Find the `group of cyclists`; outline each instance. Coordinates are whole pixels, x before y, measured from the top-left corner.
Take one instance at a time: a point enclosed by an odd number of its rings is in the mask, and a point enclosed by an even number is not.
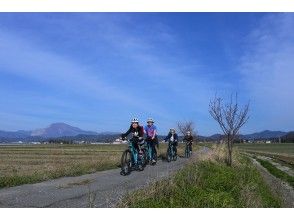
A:
[[[157,150],[159,147],[159,142],[158,138],[157,127],[153,124],[156,122],[151,118],[147,118],[147,126],[140,126],[138,118],[133,118],[131,121],[131,125],[126,133],[121,134],[121,137],[124,141],[128,135],[131,134],[130,145],[131,150],[134,163],[135,170],[141,170],[140,164],[138,162],[138,156],[143,146],[147,145],[151,149],[148,153],[149,162],[153,165],[155,165],[157,161]],[[164,141],[169,143],[169,146],[172,146],[172,150],[174,151],[175,155],[177,155],[177,149],[178,145],[179,137],[174,128],[171,128],[168,134],[164,139]],[[187,144],[190,155],[192,152],[193,137],[191,131],[187,131],[184,137],[183,141]]]

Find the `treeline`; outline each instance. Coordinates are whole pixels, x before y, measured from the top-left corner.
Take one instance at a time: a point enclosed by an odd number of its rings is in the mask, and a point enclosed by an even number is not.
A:
[[[284,143],[294,143],[294,131],[290,132],[289,131],[286,135],[281,138],[281,141]]]

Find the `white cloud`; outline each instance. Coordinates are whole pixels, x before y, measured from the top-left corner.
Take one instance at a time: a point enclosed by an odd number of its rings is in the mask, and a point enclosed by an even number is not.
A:
[[[116,82],[108,80],[104,81],[105,75],[95,71],[90,68],[76,62],[71,61],[69,57],[66,57],[44,49],[26,39],[22,39],[6,31],[5,32],[0,30],[0,67],[2,72],[7,72],[18,76],[36,81],[42,84],[61,89],[69,92],[73,98],[76,95],[83,95],[87,97],[91,97],[97,101],[104,101],[106,100],[115,102],[117,106],[128,108],[134,113],[139,111],[145,115],[147,110],[151,114],[157,115],[158,117],[167,118],[168,114],[162,105],[148,102],[148,109],[142,101],[141,94],[135,93],[128,89],[127,90],[116,85]]]
[[[250,123],[259,129],[283,129],[288,130],[293,129],[294,119],[293,113],[294,111],[294,97],[293,99],[294,89],[293,85],[294,77],[294,15],[291,13],[286,13],[282,14],[276,14],[266,15],[251,33],[246,37],[245,54],[241,59],[239,69],[243,77],[245,89],[250,94],[251,100],[252,119]],[[259,122],[257,126],[255,122]]]

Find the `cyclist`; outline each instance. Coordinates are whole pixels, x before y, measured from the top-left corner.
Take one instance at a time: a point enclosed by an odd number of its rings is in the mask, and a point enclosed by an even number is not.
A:
[[[173,128],[171,128],[170,131],[164,140],[165,140],[165,142],[169,141],[170,142],[168,143],[173,145],[173,149],[175,153],[176,156],[177,154],[178,139],[178,135],[176,134],[176,130]]]
[[[138,163],[138,155],[140,148],[144,143],[143,134],[144,136],[144,131],[143,127],[139,125],[139,120],[136,118],[135,118],[131,120],[131,124],[130,127],[126,133],[124,133],[121,135],[122,139],[125,139],[131,132],[132,134],[132,138],[130,139],[131,145],[132,146],[131,149],[132,155],[134,159],[135,169],[137,170],[141,170],[143,169],[141,163],[139,166]]]
[[[185,136],[183,140],[187,145],[188,143],[190,153],[191,155],[192,151],[193,137],[191,134],[191,131],[187,131]]]
[[[147,124],[144,128],[147,137],[146,138],[146,142],[150,145],[151,149],[151,155],[149,155],[149,157],[151,161],[152,164],[155,164],[157,156],[156,158],[157,153],[156,149],[155,145],[156,146],[158,142],[157,133],[157,128],[154,124],[154,120],[152,118],[148,118],[147,120]]]

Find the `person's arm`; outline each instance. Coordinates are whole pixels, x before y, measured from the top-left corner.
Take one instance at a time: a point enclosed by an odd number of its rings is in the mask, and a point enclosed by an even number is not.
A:
[[[152,139],[154,139],[156,137],[157,133],[157,128],[158,127],[154,126],[154,133]]]
[[[171,133],[168,133],[168,134],[164,140],[165,140],[165,143],[169,138],[170,140],[171,134]]]
[[[143,139],[144,133],[144,129],[142,125],[141,128],[139,130],[139,137],[142,137]]]
[[[130,127],[127,132],[122,134],[121,137],[124,138],[128,136],[131,132],[131,127]]]
[[[173,136],[175,137],[175,141],[178,142],[178,135],[176,134]]]

